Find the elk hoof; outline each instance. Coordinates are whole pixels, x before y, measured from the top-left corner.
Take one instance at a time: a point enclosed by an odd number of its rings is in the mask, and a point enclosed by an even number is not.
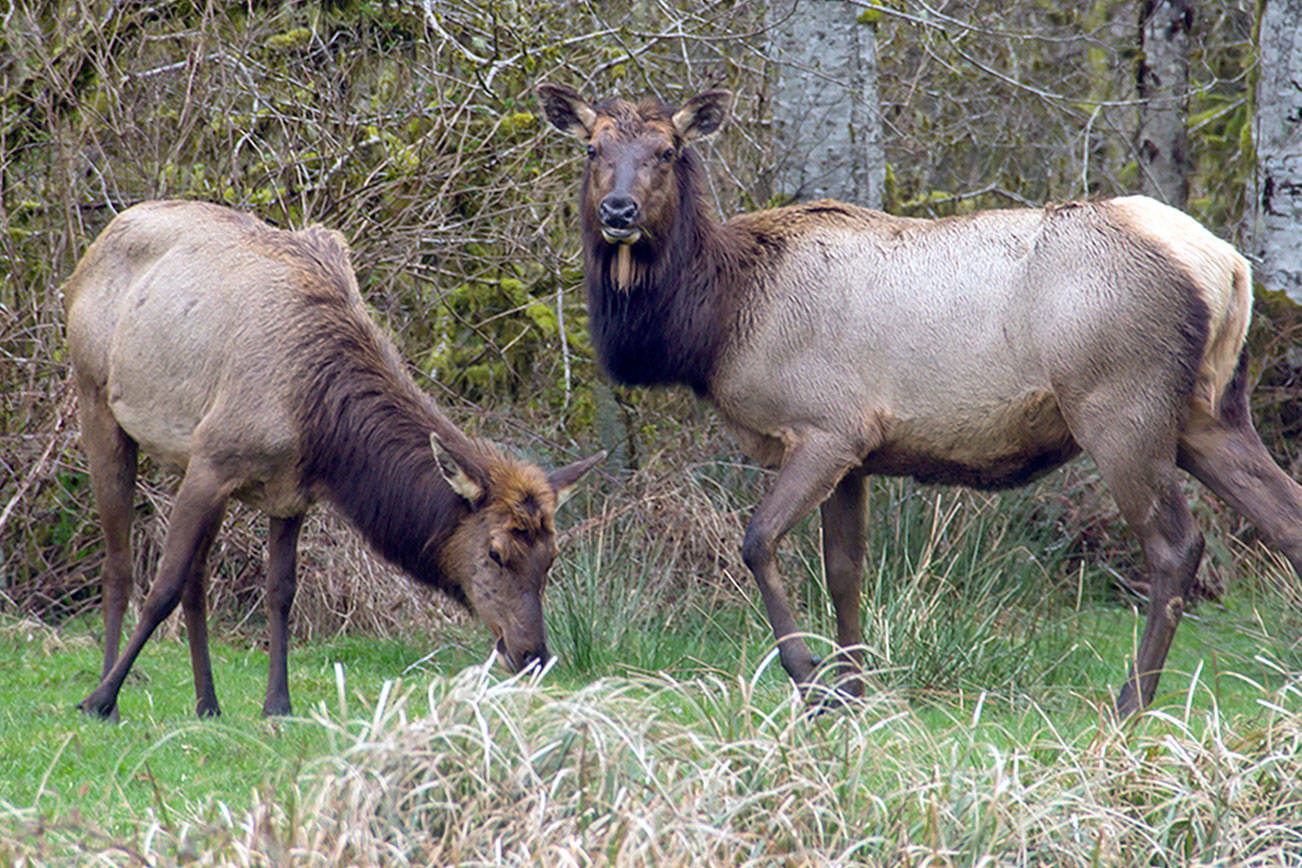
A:
[[[1138,700],[1137,693],[1131,684],[1127,683],[1117,698],[1114,708],[1115,715],[1118,721],[1123,721],[1142,710],[1142,706]]]
[[[822,661],[815,657],[814,675],[822,675],[832,681],[831,686],[821,682],[812,677],[800,684],[802,694],[811,714],[819,714],[833,710],[838,710],[859,704],[866,692],[865,676],[858,668],[839,667],[837,671],[820,673]]]
[[[115,699],[109,700],[99,698],[93,693],[89,697],[78,704],[77,709],[87,716],[91,716],[116,723],[120,719]]]
[[[812,684],[806,686],[803,692],[806,705],[806,714],[811,717],[816,717],[834,711],[840,711],[855,704],[856,698],[838,688],[819,684]]]
[[[292,713],[290,702],[288,698],[280,699],[281,698],[274,699],[268,698],[264,703],[262,713],[264,717],[290,716]]]

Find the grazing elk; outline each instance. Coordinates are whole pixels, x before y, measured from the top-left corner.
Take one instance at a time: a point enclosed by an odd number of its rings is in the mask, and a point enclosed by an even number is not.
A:
[[[778,473],[747,526],[742,553],[759,586],[786,672],[808,687],[817,662],[800,636],[776,569],[777,544],[802,516],[821,508],[826,578],[842,649],[861,643],[860,597],[866,525],[865,475],[884,474],[991,489],[1022,485],[1084,451],[1091,456],[1143,549],[1151,576],[1149,612],[1136,660],[1116,703],[1127,714],[1150,703],[1202,554],[1203,540],[1177,485],[1176,466],[1192,474],[1246,517],[1302,574],[1302,489],[1276,466],[1250,424],[1247,361],[1241,352],[1253,302],[1249,265],[1237,252],[1184,214],[1142,196],[941,219],[906,219],[833,201],[816,201],[715,221],[706,204],[702,167],[689,143],[719,128],[732,102],[728,91],[703,92],[675,111],[656,100],[589,103],[569,87],[543,83],[537,90],[550,123],[585,143],[588,157],[580,204],[590,323],[598,358],[613,380],[634,385],[686,384],[716,407],[749,456]],[[840,686],[861,693],[859,654],[842,651]]]
[[[101,684],[79,705],[86,713],[116,717],[116,697],[131,665],[155,628],[181,602],[184,609],[200,716],[220,714],[207,653],[204,562],[232,495],[270,516],[266,591],[271,659],[263,714],[290,714],[287,674],[288,618],[294,593],[297,538],[308,507],[320,499],[334,503],[380,554],[419,581],[444,591],[479,616],[497,638],[497,648],[516,669],[548,657],[540,595],[556,550],[553,513],[570,488],[601,454],[546,474],[460,432],[415,385],[395,348],[363,308],[344,236],[317,226],[296,232],[276,230],[253,217],[210,204],[168,201],[139,204],[116,217],[89,248],[66,286],[67,332],[92,485],[106,537],[103,591],[105,646]],[[130,527],[138,448],[183,473],[155,577],[128,645],[118,657],[122,621],[131,585]]]

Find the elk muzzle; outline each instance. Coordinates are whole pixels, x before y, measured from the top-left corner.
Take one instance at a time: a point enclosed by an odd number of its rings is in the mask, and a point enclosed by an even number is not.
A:
[[[521,649],[513,649],[506,643],[505,639],[499,639],[496,645],[497,651],[513,671],[520,672],[535,666],[540,670],[546,665],[550,656],[545,639],[535,645]]]
[[[598,210],[602,234],[606,241],[613,244],[621,243],[626,244],[633,244],[640,238],[641,230],[632,225],[640,215],[640,205],[631,195],[616,192],[606,196],[601,200]]]
[[[499,637],[495,647],[510,668],[519,673],[535,663],[541,668],[549,658],[545,625],[540,596],[537,591],[526,591],[516,600],[514,611],[508,613],[494,626],[490,623],[490,629]]]

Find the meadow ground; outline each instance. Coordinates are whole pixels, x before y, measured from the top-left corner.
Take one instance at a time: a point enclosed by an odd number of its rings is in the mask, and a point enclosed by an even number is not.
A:
[[[514,677],[484,663],[489,639],[475,623],[451,623],[437,635],[322,639],[295,645],[289,662],[296,717],[268,721],[259,717],[267,662],[256,638],[228,634],[213,649],[222,719],[195,720],[187,654],[175,630],[147,647],[120,697],[120,725],[87,720],[73,709],[95,683],[99,656],[98,619],[84,614],[57,627],[11,618],[0,624],[0,696],[0,860],[6,863],[822,865],[863,864],[1302,864],[1302,667],[1296,587],[1268,554],[1248,546],[1240,554],[1243,573],[1220,602],[1202,602],[1182,625],[1153,709],[1119,724],[1106,712],[1142,623],[1135,605],[1114,591],[1099,591],[1102,566],[1047,591],[1029,579],[1062,571],[1023,512],[1043,509],[1042,498],[1017,493],[974,502],[965,495],[929,495],[910,505],[889,485],[873,496],[896,499],[868,567],[865,613],[874,684],[863,704],[810,714],[777,666],[762,615],[745,590],[709,596],[654,581],[666,555],[617,532],[580,540],[558,567],[547,601],[550,637],[559,659],[542,677]],[[786,551],[814,641],[828,633],[827,603],[817,591],[816,532],[804,527]]]

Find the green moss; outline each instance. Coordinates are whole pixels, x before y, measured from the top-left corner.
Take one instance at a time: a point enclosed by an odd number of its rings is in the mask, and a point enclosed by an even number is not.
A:
[[[297,27],[290,30],[272,36],[266,40],[266,46],[274,52],[287,52],[306,45],[313,37],[312,31],[306,27]]]

